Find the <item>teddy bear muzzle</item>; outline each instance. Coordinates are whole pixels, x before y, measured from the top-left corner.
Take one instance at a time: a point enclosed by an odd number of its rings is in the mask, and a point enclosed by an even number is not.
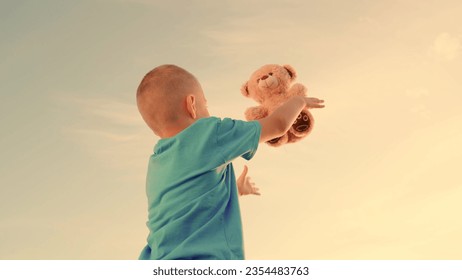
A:
[[[263,75],[258,81],[258,87],[264,89],[270,89],[275,88],[279,86],[279,82],[277,78],[271,75]]]

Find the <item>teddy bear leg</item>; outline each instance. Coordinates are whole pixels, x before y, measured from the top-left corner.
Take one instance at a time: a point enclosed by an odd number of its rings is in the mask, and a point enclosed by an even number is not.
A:
[[[266,142],[267,144],[271,146],[276,147],[280,146],[288,142],[288,137],[287,133],[283,135],[283,136],[272,139]]]
[[[274,145],[282,138],[282,136],[280,137],[274,138],[266,142],[269,144]]]
[[[300,137],[305,136],[310,133],[313,127],[314,121],[314,120],[311,114],[307,109],[303,109],[293,124],[290,130],[295,136]]]
[[[289,130],[287,133],[288,137],[288,143],[293,143],[298,141],[304,137],[300,137],[295,135]]]

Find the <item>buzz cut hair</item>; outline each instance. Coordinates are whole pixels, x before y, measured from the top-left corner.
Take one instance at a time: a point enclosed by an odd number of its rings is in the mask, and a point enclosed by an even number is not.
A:
[[[157,67],[148,72],[139,84],[136,95],[138,108],[142,117],[149,127],[157,134],[162,130],[164,126],[168,125],[177,121],[181,112],[182,101],[184,97],[197,91],[200,87],[198,80],[189,72],[178,66],[170,64],[165,64]]]

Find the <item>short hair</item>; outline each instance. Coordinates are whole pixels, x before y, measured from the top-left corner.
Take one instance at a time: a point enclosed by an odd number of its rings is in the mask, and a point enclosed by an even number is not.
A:
[[[178,120],[179,115],[183,112],[181,109],[183,98],[188,94],[194,94],[200,87],[198,80],[189,72],[182,68],[175,65],[167,64],[156,67],[145,75],[140,84],[137,90],[137,102],[140,113],[147,124],[156,134],[163,129],[164,126],[173,123]]]

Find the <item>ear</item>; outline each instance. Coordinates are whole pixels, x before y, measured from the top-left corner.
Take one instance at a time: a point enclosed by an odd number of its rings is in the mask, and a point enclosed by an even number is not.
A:
[[[288,72],[292,80],[295,80],[297,76],[297,74],[294,68],[290,65],[283,65],[283,66]]]
[[[241,92],[245,97],[249,97],[248,84],[248,82],[247,82],[241,86]]]
[[[192,119],[196,119],[197,116],[196,111],[195,100],[195,96],[193,95],[188,95],[186,98],[186,108],[189,114]]]

